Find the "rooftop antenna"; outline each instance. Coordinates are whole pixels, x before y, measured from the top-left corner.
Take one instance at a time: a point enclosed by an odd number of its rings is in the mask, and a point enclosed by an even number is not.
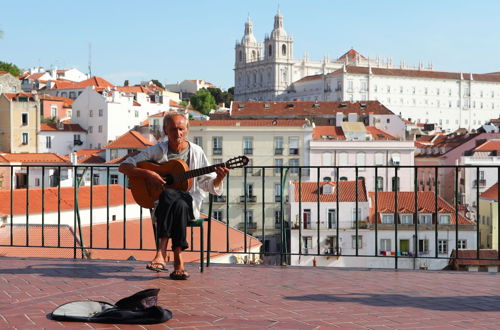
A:
[[[89,47],[88,60],[88,65],[89,77],[92,77],[91,62],[92,61],[91,54],[91,43],[89,43]]]

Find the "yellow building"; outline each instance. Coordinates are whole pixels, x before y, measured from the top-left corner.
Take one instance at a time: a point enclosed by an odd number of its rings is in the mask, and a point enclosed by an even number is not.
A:
[[[0,152],[15,153],[23,152],[36,153],[38,144],[37,138],[37,134],[40,124],[39,102],[35,95],[28,93],[5,93],[0,95]]]
[[[498,235],[499,226],[498,207],[498,183],[496,183],[480,195],[479,208],[480,213],[478,218],[480,226],[481,240],[481,248],[490,248],[498,251],[499,246]]]

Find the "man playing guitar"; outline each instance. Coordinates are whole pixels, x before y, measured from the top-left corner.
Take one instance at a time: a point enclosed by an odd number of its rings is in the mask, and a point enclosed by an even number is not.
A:
[[[127,158],[120,166],[118,170],[132,179],[140,179],[145,181],[149,189],[153,191],[162,191],[155,210],[156,226],[156,234],[159,239],[156,255],[147,268],[157,271],[166,271],[166,251],[168,239],[172,237],[172,248],[174,255],[174,271],[169,275],[174,280],[186,280],[189,276],[184,267],[182,253],[188,246],[186,239],[186,230],[187,222],[199,217],[201,204],[207,192],[217,195],[221,195],[223,191],[223,180],[229,170],[222,166],[216,166],[214,172],[199,176],[194,179],[191,188],[187,193],[170,189],[164,189],[166,183],[163,177],[154,171],[137,167],[138,162],[149,161],[164,163],[173,159],[183,159],[191,169],[198,169],[209,165],[207,158],[201,147],[186,140],[188,133],[188,120],[181,114],[166,115],[163,121],[164,134],[168,137],[168,142],[161,142],[144,150],[135,156]]]

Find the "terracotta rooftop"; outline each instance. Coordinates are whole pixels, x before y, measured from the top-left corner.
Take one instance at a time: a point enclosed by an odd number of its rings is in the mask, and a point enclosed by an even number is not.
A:
[[[44,124],[43,122],[40,126],[40,130],[43,131],[53,131],[74,132],[88,132],[82,128],[79,124],[66,124],[64,122],[60,129],[57,124],[55,123]]]
[[[106,160],[106,164],[119,164],[123,162],[123,161],[129,157],[135,156],[136,155],[140,153],[140,151],[136,151],[138,150],[131,152],[124,156],[120,157],[107,161]]]
[[[498,193],[498,182],[496,183],[490,187],[480,195],[480,198],[494,201],[498,201],[499,198]]]
[[[463,80],[470,80],[472,74],[472,79],[476,81],[496,82],[500,82],[500,75],[484,74],[458,73],[421,70],[404,69],[367,67],[355,66],[348,65],[344,68],[341,68],[327,75],[333,75],[344,74],[345,69],[346,73],[355,74],[368,74],[371,68],[372,75],[389,76],[401,76],[411,78],[429,78],[440,79]]]
[[[288,126],[301,127],[308,124],[304,119],[290,120],[284,119],[276,120],[270,119],[254,120],[250,119],[246,120],[236,120],[230,119],[232,120],[190,120],[189,123],[190,126],[208,126],[212,127],[223,126],[249,127],[262,126],[267,127],[278,126],[276,127]]]
[[[351,49],[338,58],[338,60],[350,60],[354,59],[358,57],[364,60],[367,60],[367,58],[362,55],[357,51],[356,50],[351,48]]]
[[[60,201],[60,210],[74,210],[74,191],[73,187],[61,187],[61,196],[58,195],[58,187],[48,187],[44,189],[44,208],[45,212],[56,212],[58,209],[58,204]],[[13,209],[13,215],[21,215],[26,214],[26,189],[15,189],[12,191]],[[42,188],[29,188],[29,214],[41,213],[42,209]],[[93,208],[100,207],[105,207],[107,204],[107,185],[94,185],[92,191],[92,204]],[[124,200],[123,195],[124,186],[116,185],[110,185],[109,190],[110,206],[123,205]],[[81,186],[78,191],[78,201],[80,209],[90,208],[90,186]],[[11,215],[10,203],[11,197],[11,190],[0,190],[0,200],[10,202],[0,203],[0,215]],[[136,204],[129,189],[126,189],[126,204]]]
[[[378,192],[377,198],[378,210],[379,215],[377,221],[381,223],[380,213],[394,213],[395,209],[395,192]],[[398,214],[413,214],[415,211],[415,192],[398,192]],[[418,213],[435,213],[435,193],[431,191],[427,191],[423,192],[419,191],[417,195],[418,203]],[[438,199],[438,214],[451,214],[451,224],[456,224],[455,208],[439,196]],[[375,210],[375,193],[370,191],[369,195],[372,202],[372,206],[370,209],[370,222],[374,224]],[[459,225],[474,225],[475,223],[459,213]]]
[[[470,250],[458,250],[458,257],[462,259],[450,259],[450,264],[458,266],[500,266],[500,260],[498,257],[498,251],[489,249],[480,249],[479,254],[479,258],[484,260],[477,260],[477,249]],[[453,250],[451,254],[451,258],[454,258],[456,255],[456,250]],[[485,260],[489,258],[491,260]]]
[[[320,101],[316,102],[308,101],[275,101],[263,102],[249,101],[245,102],[241,101],[234,101],[231,115],[234,117],[253,116],[257,116],[262,119],[268,117],[273,118],[291,116],[317,116],[328,115],[332,116],[338,112],[341,112],[345,114],[350,113],[367,114],[372,113],[378,115],[393,115],[395,114],[378,101],[341,102],[327,101]]]
[[[54,81],[54,85],[52,89],[83,89],[89,86],[94,86],[97,91],[105,90],[103,89],[108,88],[112,88],[116,86],[101,77],[95,77],[95,76],[80,82],[76,82],[65,80],[58,80]]]
[[[339,202],[356,202],[356,185],[355,181],[339,181],[339,190],[337,189],[335,181],[319,182],[320,192],[320,202],[336,202],[338,190],[340,191],[339,196]],[[317,196],[318,188],[317,182],[301,182],[301,202],[317,202],[318,194]],[[358,202],[367,202],[366,190],[362,180],[358,180]],[[295,192],[294,201],[299,203],[299,182],[294,181]],[[323,193],[325,184],[332,187],[331,193]]]
[[[59,155],[55,153],[0,153],[0,163],[35,163],[39,164],[42,163],[70,163],[66,157]]]
[[[25,98],[29,101],[34,102],[34,94],[28,93],[3,93],[2,95],[11,101],[17,101],[18,98]]]
[[[313,140],[345,140],[346,138],[343,131],[342,127],[332,126],[316,126],[313,130]],[[396,138],[389,134],[375,127],[371,126],[365,126],[367,135],[371,136],[372,140],[397,140]]]
[[[500,151],[500,140],[488,140],[474,149],[474,151]]]
[[[39,94],[39,99],[42,100],[46,100],[55,101],[64,102],[63,106],[66,107],[72,107],[74,100],[71,99],[66,97],[53,96],[48,94]]]
[[[153,145],[153,143],[148,140],[139,133],[135,131],[128,131],[128,132],[119,137],[115,140],[111,142],[104,146],[104,148],[109,149],[143,149]]]

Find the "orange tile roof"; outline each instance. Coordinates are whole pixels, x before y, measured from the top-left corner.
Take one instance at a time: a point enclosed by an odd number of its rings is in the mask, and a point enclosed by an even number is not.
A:
[[[263,102],[249,101],[245,102],[241,101],[234,101],[231,114],[233,117],[244,116],[258,116],[262,118],[270,117],[274,118],[278,117],[295,116],[333,115],[340,111],[345,114],[350,113],[366,114],[370,113],[382,115],[393,115],[395,114],[378,101],[341,102],[333,101],[321,101],[317,102],[307,101],[275,101]]]
[[[80,158],[79,156],[77,160],[79,164],[102,164],[106,162],[104,158],[98,155],[86,155],[81,157]]]
[[[500,140],[491,140],[487,141],[475,148],[474,151],[500,151]]]
[[[378,192],[377,198],[378,208],[378,223],[381,223],[380,213],[394,213],[395,207],[395,192]],[[419,191],[417,195],[418,201],[418,213],[435,213],[435,193],[431,191]],[[415,192],[398,192],[398,213],[409,214],[413,214],[415,211]],[[456,224],[455,215],[455,208],[439,196],[438,197],[438,214],[451,214],[451,224]],[[370,222],[374,223],[375,201],[375,193],[370,191],[369,196],[373,203],[370,209]],[[475,223],[461,214],[459,214],[459,225],[472,225]]]
[[[259,126],[270,127],[274,126],[278,127],[285,126],[290,127],[288,126],[300,127],[306,124],[306,121],[303,119],[292,120],[284,119],[276,120],[270,119],[254,120],[250,119],[246,120],[236,120],[230,119],[228,120],[193,120],[189,121],[189,126],[221,126],[250,127]]]
[[[356,202],[356,185],[355,181],[339,181],[339,189],[336,189],[336,181],[325,181],[319,183],[320,189],[320,202],[336,202],[337,198],[337,190],[340,190],[339,198],[339,202]],[[301,198],[302,202],[317,202],[317,197],[318,187],[317,182],[301,182]],[[367,202],[367,198],[365,186],[363,180],[358,180],[358,202]],[[295,196],[294,198],[295,202],[299,202],[299,182],[295,181],[293,182],[295,189]],[[325,194],[321,193],[324,185],[328,184],[333,187],[331,194]]]
[[[136,150],[124,156],[113,159],[106,162],[106,164],[118,164],[124,161],[126,158],[135,156],[136,155],[140,153],[141,152]]]
[[[130,93],[147,93],[148,91],[147,89],[142,86],[117,86],[116,89],[123,92]]]
[[[95,76],[80,82],[76,82],[64,80],[59,80],[53,81],[56,83],[52,89],[83,89],[89,86],[95,86],[95,89],[99,91],[108,88],[112,88],[116,86],[101,77],[95,77]]]
[[[294,82],[294,83],[298,83],[302,82],[318,80],[322,79],[325,75],[321,74],[316,74],[318,75],[313,75],[304,77]]]
[[[47,72],[42,72],[44,73],[38,73],[32,74],[26,77],[26,79],[37,80]]]
[[[98,154],[100,153],[104,153],[105,151],[105,149],[80,149],[76,151],[77,155],[77,156],[92,155]]]
[[[128,132],[119,137],[115,140],[111,142],[103,147],[107,149],[113,148],[118,149],[143,149],[153,145],[153,143],[148,140],[139,133],[135,131],[128,131]]]
[[[456,257],[456,250],[453,250],[450,256],[450,264],[460,265],[475,266],[500,266],[500,261],[498,258],[498,250],[482,249],[479,250],[479,258],[484,260],[477,260],[477,249],[471,249],[469,250],[458,250],[458,260]]]
[[[313,140],[323,140],[325,139],[330,140],[345,140],[346,138],[343,131],[341,127],[329,126],[316,126],[313,131]],[[396,138],[383,131],[372,126],[365,126],[367,133],[371,136],[373,140],[397,140]]]
[[[48,94],[39,94],[39,98],[40,100],[44,100],[57,101],[64,102],[64,107],[71,107],[74,101],[74,100],[71,99],[66,97],[53,96]]]
[[[26,98],[28,98],[29,101],[34,102],[34,94],[28,93],[5,93],[1,94],[3,95],[8,99],[12,101],[13,99],[21,97]]]
[[[467,73],[441,72],[437,71],[417,70],[406,69],[384,68],[353,66],[348,65],[345,69],[347,73],[356,74],[368,74],[370,69],[371,69],[373,75],[390,76],[400,76],[414,78],[432,78],[437,79],[466,80],[470,80],[471,74]],[[500,82],[500,75],[482,74],[472,74],[473,80],[479,81]],[[331,76],[345,73],[344,72],[344,68],[341,68],[327,75]]]
[[[45,212],[56,212],[58,208],[58,203],[59,199],[61,210],[74,210],[74,191],[73,187],[61,187],[61,195],[59,196],[57,187],[49,187],[44,189],[45,207]],[[26,189],[15,189],[12,191],[13,199],[13,215],[21,215],[26,214]],[[41,213],[42,209],[42,188],[31,188],[29,191],[29,214],[37,213]],[[106,207],[107,193],[107,185],[94,185],[93,190],[92,205],[94,208],[99,207]],[[114,184],[109,186],[109,206],[123,205],[123,186]],[[90,208],[90,186],[81,186],[78,191],[78,202],[80,209]],[[11,190],[0,190],[0,200],[9,202],[0,203],[0,215],[11,215],[10,203],[11,197]],[[126,204],[135,204],[130,190],[126,188]]]
[[[339,57],[338,60],[342,60],[349,59],[347,60],[354,59],[359,56],[362,59],[367,60],[367,58],[365,57],[355,50],[356,49],[351,48],[351,49]]]
[[[488,199],[494,201],[498,201],[499,198],[498,193],[498,182],[496,183],[490,187],[479,196],[484,199]]]
[[[174,107],[184,107],[182,106],[178,103],[172,100],[169,100],[169,106]]]
[[[43,122],[40,126],[40,130],[43,131],[54,131],[75,132],[88,132],[82,128],[79,124],[67,124],[63,123],[62,129],[57,128],[58,124],[54,123],[44,124]]]
[[[64,156],[59,155],[55,153],[0,153],[0,163],[70,163]]]

